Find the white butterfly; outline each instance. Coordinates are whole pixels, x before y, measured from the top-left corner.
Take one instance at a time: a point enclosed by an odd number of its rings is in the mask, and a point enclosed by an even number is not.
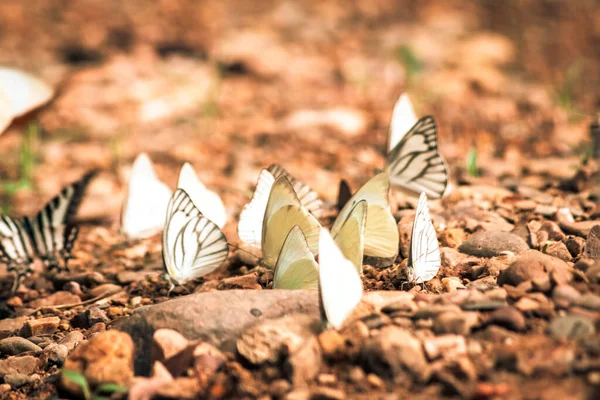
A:
[[[255,191],[251,200],[243,209],[240,215],[237,229],[240,240],[247,245],[255,249],[255,253],[259,254],[262,242],[262,230],[265,213],[270,192],[276,178],[282,176],[286,176],[292,185],[301,204],[309,210],[314,215],[318,217],[322,211],[322,202],[318,197],[318,195],[307,186],[291,177],[282,167],[276,164],[273,164],[266,169],[263,169],[260,174],[257,183]]]
[[[122,212],[121,223],[121,231],[130,239],[137,239],[150,237],[158,233],[163,229],[167,207],[172,193],[171,189],[164,183],[159,180],[153,168],[152,163],[147,154],[141,153],[134,162],[132,168],[127,191]]]
[[[185,190],[191,198],[195,205],[203,214],[207,218],[213,222],[221,229],[226,224],[227,216],[225,207],[221,199],[218,194],[206,188],[204,184],[200,181],[193,168],[187,161],[182,167],[180,171],[177,187]]]
[[[411,102],[407,94],[403,93],[399,98],[394,106],[388,139],[388,152],[392,151],[395,146],[399,143],[406,134],[416,123],[418,119],[414,110]]]
[[[367,204],[366,223],[364,235],[364,255],[384,259],[394,260],[398,253],[399,243],[399,236],[396,222],[391,212],[388,199],[390,187],[390,183],[386,173],[383,172],[376,175],[364,184],[350,199],[343,207],[332,227],[331,232],[334,237],[338,236],[342,228],[342,224],[346,221],[352,210],[360,201],[366,200]]]
[[[366,200],[361,200],[353,207],[338,231],[333,237],[337,245],[340,249],[345,257],[350,260],[360,274],[362,274],[363,266],[364,245],[368,205]]]
[[[178,284],[182,284],[189,280],[201,277],[214,271],[225,261],[228,255],[228,246],[225,236],[215,224],[202,215],[189,196],[183,189],[177,189],[169,202],[164,227],[162,239],[163,258],[166,270],[171,279]]]
[[[321,229],[319,237],[319,289],[321,318],[325,328],[331,327],[337,329],[341,327],[346,319],[361,300],[363,291],[362,281],[354,265],[342,253],[335,243],[329,232],[325,229]]]
[[[309,248],[305,237],[302,231],[298,226],[294,226],[288,234],[284,242],[275,266],[273,284],[273,289],[302,289],[317,290],[319,277],[318,266]]]
[[[437,126],[432,116],[425,116],[417,121],[407,96],[402,95],[396,104],[392,118],[389,140],[389,151],[387,156],[386,167],[392,185],[409,194],[415,195],[424,191],[430,198],[441,198],[448,184],[448,169],[445,161],[438,151]],[[411,122],[413,126],[408,130],[404,130]]]
[[[294,226],[299,226],[306,239],[307,245],[313,255],[318,255],[318,239],[320,227],[318,220],[303,207],[294,190],[291,183],[285,175],[281,175],[272,185],[262,223],[262,230],[261,247],[262,253],[261,264],[269,268],[275,268],[276,263],[282,248],[285,239]]]
[[[439,247],[436,233],[430,216],[425,193],[421,193],[417,207],[412,231],[408,261],[408,268],[407,272],[408,280],[413,283],[424,283],[435,277],[440,268],[441,262]]]
[[[54,93],[53,89],[41,80],[25,72],[15,69],[4,67],[0,67],[0,134],[9,126],[13,119],[23,115],[30,111],[39,107],[46,103],[53,97]]]

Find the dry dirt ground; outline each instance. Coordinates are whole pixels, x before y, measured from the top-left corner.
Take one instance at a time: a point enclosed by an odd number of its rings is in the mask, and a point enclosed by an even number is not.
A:
[[[34,213],[63,186],[93,167],[103,170],[90,186],[79,214],[82,227],[70,273],[47,276],[39,265],[17,294],[0,305],[2,337],[24,336],[24,322],[57,315],[60,319],[50,334],[29,339],[43,349],[77,331],[88,339],[129,315],[137,307],[166,301],[169,284],[164,280],[159,237],[128,244],[119,233],[119,216],[131,162],[140,151],[149,152],[160,177],[174,187],[181,163],[190,161],[208,187],[222,195],[230,219],[223,232],[235,244],[237,216],[251,195],[259,169],[276,162],[321,194],[333,216],[339,178],[346,178],[355,189],[385,164],[384,152],[392,108],[400,92],[409,92],[419,115],[434,114],[439,127],[440,150],[450,163],[454,192],[431,205],[442,253],[442,270],[425,288],[413,288],[409,308],[380,310],[362,320],[368,338],[358,347],[385,345],[373,339],[392,326],[410,330],[413,339],[423,342],[430,373],[425,378],[398,360],[383,360],[392,371],[350,352],[327,359],[305,393],[299,392],[272,366],[255,366],[232,354],[209,382],[193,390],[214,397],[284,397],[288,392],[321,398],[398,396],[414,398],[455,397],[488,398],[597,398],[600,394],[600,265],[600,240],[591,227],[600,225],[599,178],[588,128],[600,106],[600,8],[596,1],[516,1],[493,2],[360,0],[355,2],[233,1],[82,1],[60,2],[2,0],[0,4],[0,63],[33,71],[57,88],[57,97],[40,111],[19,120],[0,137],[0,199],[5,211],[13,216]],[[172,298],[191,292],[234,289],[269,289],[271,272],[243,264],[235,255],[217,272],[173,292]],[[14,399],[55,396],[60,362],[50,361],[46,353],[32,350],[18,355],[38,360],[23,379],[2,384],[2,397]],[[393,197],[401,236],[401,257],[388,270],[365,266],[365,290],[409,290],[398,277],[405,264],[414,199]],[[520,237],[539,259],[521,261],[525,272],[514,273],[522,248],[513,249],[505,237],[495,236],[468,246],[476,232],[510,232]],[[450,335],[465,347],[458,359],[428,353],[427,341],[436,335]],[[58,308],[106,293],[107,289],[119,292],[89,304]],[[477,177],[467,172],[468,149],[477,154]],[[481,295],[467,304],[455,294],[464,287]],[[450,310],[421,311],[432,306],[457,306],[456,315],[439,316]],[[14,357],[2,352],[1,375],[14,373],[6,361]],[[92,321],[76,319],[92,307],[101,314]],[[9,290],[11,282],[1,265],[2,291]],[[32,180],[16,190],[9,183]],[[567,315],[578,319],[566,321],[552,322]],[[402,365],[402,374],[393,368],[394,361]]]

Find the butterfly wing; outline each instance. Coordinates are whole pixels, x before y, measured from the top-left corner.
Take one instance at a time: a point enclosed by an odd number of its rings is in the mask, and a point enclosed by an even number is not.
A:
[[[294,226],[288,234],[284,242],[275,266],[273,284],[273,289],[301,289],[318,290],[318,266],[312,254],[302,231],[298,226]]]
[[[335,243],[329,232],[325,229],[321,229],[319,237],[319,293],[321,313],[323,324],[326,328],[331,327],[338,329],[342,326],[345,320],[360,301],[363,293],[362,281],[354,265],[347,259],[343,255],[341,251]]]
[[[260,253],[262,238],[263,221],[272,186],[275,180],[274,176],[264,168],[260,174],[257,183],[255,191],[251,200],[243,209],[240,214],[237,230],[240,240],[244,243],[256,249],[255,253]]]
[[[318,218],[322,215],[323,209],[323,203],[316,192],[312,190],[309,186],[304,184],[293,177],[282,167],[278,164],[271,164],[267,169],[271,172],[275,179],[281,176],[286,176],[291,183],[302,205],[316,217]]]
[[[403,93],[397,101],[394,107],[390,127],[388,142],[388,152],[393,150],[394,148],[418,121],[418,119],[415,113],[411,102],[407,94]]]
[[[432,116],[425,116],[418,121],[394,148],[388,153],[386,167],[392,184],[413,193],[425,192],[430,198],[440,198],[443,194],[448,183],[448,176],[446,163],[438,151],[437,126]]]
[[[278,256],[281,250],[285,238],[294,226],[299,226],[305,236],[309,248],[314,255],[318,255],[318,240],[320,225],[316,218],[305,209],[301,204],[289,180],[284,175],[276,179],[271,191],[263,220],[262,255],[262,263],[269,268],[274,268]]]
[[[180,173],[177,187],[185,190],[191,198],[195,205],[201,212],[204,216],[216,224],[220,229],[224,226],[227,220],[227,216],[224,204],[218,194],[207,189],[197,176],[193,168],[189,163],[185,163],[182,167]]]
[[[387,173],[383,172],[376,175],[364,184],[351,198],[342,209],[332,227],[331,232],[334,237],[338,235],[343,223],[348,217],[351,211],[360,201],[367,200],[367,216],[365,232],[364,247],[364,255],[374,257],[387,259],[396,258],[398,251],[399,236],[396,222],[390,210],[388,199],[390,185]]]
[[[409,279],[411,282],[420,283],[426,282],[433,278],[439,270],[441,262],[439,247],[435,230],[430,216],[425,193],[422,193],[419,199],[413,225],[408,263],[409,269]]]
[[[351,190],[349,185],[347,181],[343,178],[340,182],[338,192],[338,196],[337,200],[336,207],[339,211],[341,211],[344,205],[349,201],[352,196]]]
[[[190,279],[194,279],[212,272],[224,262],[228,254],[228,245],[225,237],[218,227],[211,221],[200,213],[187,193],[182,189],[178,189],[174,193],[168,206],[165,227],[163,231],[163,258],[166,270],[170,277],[176,282],[181,284]]]
[[[159,180],[155,172],[150,159],[145,153],[141,153],[134,161],[129,181],[127,193],[124,202],[121,220],[121,231],[130,239],[138,239],[150,237],[158,233],[163,229],[167,207],[172,193],[171,189],[165,184]]]
[[[364,241],[368,208],[366,199],[356,204],[342,225],[338,233],[333,238],[345,257],[350,260],[360,274],[362,274],[364,246]]]

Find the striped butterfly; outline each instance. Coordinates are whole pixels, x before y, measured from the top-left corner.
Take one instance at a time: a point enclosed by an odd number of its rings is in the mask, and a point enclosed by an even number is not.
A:
[[[334,237],[338,237],[344,223],[356,205],[363,200],[367,202],[366,225],[364,233],[364,255],[367,256],[394,261],[398,253],[399,243],[399,236],[396,222],[391,212],[388,199],[390,187],[389,179],[385,171],[376,175],[364,184],[350,199],[344,206],[340,212],[331,229],[331,232]]]
[[[49,101],[54,94],[53,89],[41,80],[29,74],[19,70],[5,67],[0,67],[0,134],[9,126],[14,119],[27,113],[43,105]]]
[[[404,123],[399,123],[396,119],[404,116],[403,121],[412,122],[410,112],[414,113],[411,106],[408,112],[410,103],[401,96],[395,108],[391,126],[389,145],[391,149],[387,155],[386,168],[393,186],[411,194],[425,192],[430,198],[441,198],[448,184],[448,175],[446,163],[438,151],[437,127],[433,116],[425,116],[414,123],[408,132],[403,135]]]
[[[301,289],[318,290],[318,266],[300,227],[296,225],[290,231],[285,239],[274,269],[273,289]]]
[[[361,300],[363,292],[362,281],[353,263],[344,256],[327,230],[322,227],[319,237],[319,295],[321,318],[324,328],[332,328],[337,329],[341,328],[348,317]]]
[[[250,202],[245,205],[240,215],[237,230],[240,240],[251,248],[255,253],[259,253],[262,245],[263,229],[264,218],[271,190],[274,184],[275,180],[281,176],[285,176],[291,184],[295,193],[301,205],[305,207],[313,215],[318,218],[322,212],[323,203],[312,189],[294,178],[278,164],[272,164],[267,169],[263,169],[260,174],[257,183],[253,196]],[[287,230],[284,235],[288,234]]]
[[[33,217],[28,216],[17,219],[4,215],[0,215],[0,261],[7,264],[9,271],[15,271],[17,276],[12,289],[13,294],[17,289],[22,280],[27,274],[32,272],[31,265],[35,257],[40,258],[49,269],[66,269],[69,261],[72,257],[71,252],[78,233],[78,228],[74,224],[74,219],[90,180],[97,174],[98,170],[92,170],[84,175],[81,179],[63,188],[61,192],[53,198]]]
[[[162,252],[166,271],[172,282],[181,285],[190,280],[201,277],[214,271],[226,260],[229,251],[228,244],[224,235],[217,225],[203,215],[186,192],[182,189],[177,189],[169,201],[162,237]]]
[[[425,193],[421,193],[417,207],[411,236],[410,249],[408,260],[408,267],[407,274],[408,280],[412,283],[423,283],[428,281],[434,277],[439,271],[441,263],[440,252],[436,233],[429,212],[427,201],[427,197]]]

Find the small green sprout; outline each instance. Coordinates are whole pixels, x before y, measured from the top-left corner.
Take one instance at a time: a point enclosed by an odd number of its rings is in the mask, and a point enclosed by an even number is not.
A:
[[[467,172],[469,176],[474,177],[478,176],[479,174],[477,164],[477,151],[476,147],[471,147],[468,152],[466,162]]]
[[[126,389],[118,384],[110,383],[100,384],[92,394],[90,387],[84,375],[75,371],[63,369],[61,372],[64,378],[78,386],[82,389],[85,400],[108,400],[113,393],[125,393]]]
[[[404,45],[399,47],[396,51],[395,57],[397,61],[401,63],[405,68],[408,82],[411,82],[414,78],[417,75],[421,72],[424,66],[422,62],[418,59],[410,47]]]

